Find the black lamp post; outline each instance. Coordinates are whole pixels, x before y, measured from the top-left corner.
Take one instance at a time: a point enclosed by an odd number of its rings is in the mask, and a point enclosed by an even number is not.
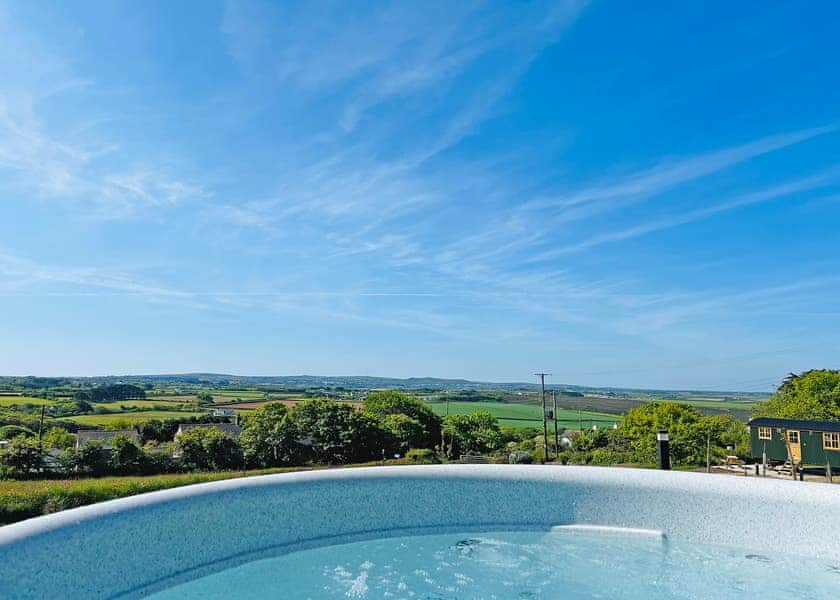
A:
[[[661,470],[670,470],[671,468],[669,445],[669,432],[663,429],[658,431],[656,435],[657,445],[657,450],[658,468]]]

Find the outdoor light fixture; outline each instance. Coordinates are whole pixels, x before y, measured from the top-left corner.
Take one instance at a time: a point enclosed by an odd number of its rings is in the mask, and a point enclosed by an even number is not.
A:
[[[670,462],[669,443],[669,432],[663,429],[658,431],[656,435],[657,445],[657,450],[658,468],[662,470],[670,470],[671,466]]]

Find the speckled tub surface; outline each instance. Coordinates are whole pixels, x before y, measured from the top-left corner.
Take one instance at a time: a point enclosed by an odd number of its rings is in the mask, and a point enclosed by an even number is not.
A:
[[[0,528],[0,598],[91,598],[134,597],[285,549],[289,551],[337,542],[416,532],[530,528],[549,528],[560,525],[593,525],[662,531],[669,539],[751,548],[835,560],[840,558],[840,488],[827,485],[700,474],[631,469],[510,465],[438,465],[406,467],[378,467],[280,474],[207,483],[126,498],[57,513]]]

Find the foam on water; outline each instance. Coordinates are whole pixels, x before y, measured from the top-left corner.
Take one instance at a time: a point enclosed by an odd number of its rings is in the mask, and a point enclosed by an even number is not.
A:
[[[613,598],[740,599],[751,596],[767,599],[796,597],[819,598],[835,597],[840,587],[840,564],[807,558],[765,554],[724,547],[671,541],[659,536],[612,532],[556,529],[550,532],[514,531],[396,537],[322,547],[250,562],[169,588],[152,596],[156,600],[203,598],[306,598],[311,599],[378,598],[438,600],[451,599]]]

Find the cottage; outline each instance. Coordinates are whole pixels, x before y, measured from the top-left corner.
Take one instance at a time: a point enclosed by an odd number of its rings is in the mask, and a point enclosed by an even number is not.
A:
[[[229,408],[216,408],[210,411],[210,415],[214,417],[229,418],[236,418],[237,414],[235,409]]]
[[[134,443],[139,444],[140,439],[137,431],[133,429],[127,430],[81,430],[76,433],[76,447],[78,448],[88,441],[93,440],[102,442],[102,450],[112,450],[112,441],[117,437],[125,437],[129,439]]]
[[[765,453],[768,461],[777,462],[790,461],[796,465],[840,466],[840,422],[812,421],[766,418],[753,418],[749,422],[752,457],[760,460]]]
[[[189,430],[197,428],[210,429],[216,429],[237,440],[243,429],[239,424],[230,423],[181,423],[176,431],[175,438]]]

